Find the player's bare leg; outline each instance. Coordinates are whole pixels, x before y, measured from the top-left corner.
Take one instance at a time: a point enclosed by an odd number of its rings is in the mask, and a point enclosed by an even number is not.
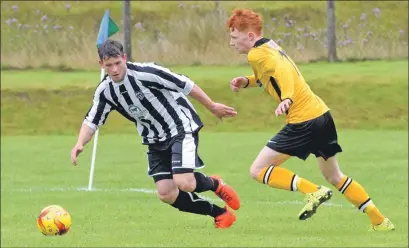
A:
[[[195,173],[187,172],[189,173],[173,174],[175,184],[181,191],[186,192],[195,199],[191,201],[206,201],[198,196],[193,192],[199,192],[197,193],[208,191],[210,190],[216,193],[220,188],[227,187],[231,190],[225,195],[229,201],[226,200],[227,204],[232,202],[239,205],[238,196],[234,190],[230,187],[226,185],[222,185],[217,179],[213,179],[212,177],[208,177],[203,174],[199,172],[193,172]],[[217,228],[228,228],[236,221],[236,217],[233,212],[229,211],[226,207],[222,208],[214,204],[209,203],[212,207],[211,213],[208,214],[215,218],[215,224]]]
[[[324,192],[326,197],[327,193],[331,191],[326,188],[318,185],[296,175],[292,172],[279,166],[291,157],[291,156],[276,151],[266,146],[260,151],[260,152],[250,168],[250,173],[251,177],[261,183],[269,185],[270,187],[292,191],[298,191],[307,195],[308,199],[311,194],[320,194]],[[309,201],[300,213],[298,217],[302,220],[309,218],[315,213],[317,207],[323,202],[321,198],[326,198],[320,195],[318,203]]]
[[[321,171],[326,180],[342,193],[347,199],[350,202],[355,206],[362,212],[367,214],[371,222],[371,230],[380,231],[385,231],[394,230],[394,226],[389,219],[384,217],[377,208],[374,204],[371,199],[368,195],[363,187],[357,182],[349,177],[345,176],[341,171],[337,160],[334,155],[326,160],[320,156],[318,159],[318,163]]]

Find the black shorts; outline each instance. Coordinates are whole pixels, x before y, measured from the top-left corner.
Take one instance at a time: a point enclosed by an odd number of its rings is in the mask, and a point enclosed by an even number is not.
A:
[[[155,144],[149,145],[147,154],[148,156],[148,175],[154,178],[155,183],[156,182],[163,179],[173,179],[172,174],[178,174],[191,172],[195,169],[199,169],[204,167],[203,162],[198,155],[198,147],[199,139],[198,132],[178,135],[166,141]]]
[[[334,121],[329,111],[324,114],[314,119],[302,123],[292,124],[288,124],[281,129],[267,144],[266,146],[278,152],[297,157],[305,161],[312,152],[317,157],[322,157],[326,160],[342,150],[341,146],[337,143],[337,133]]]

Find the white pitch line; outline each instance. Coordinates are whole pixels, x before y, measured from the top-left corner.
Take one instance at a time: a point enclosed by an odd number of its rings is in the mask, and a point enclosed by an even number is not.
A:
[[[158,192],[154,189],[142,188],[126,188],[122,189],[114,188],[95,188],[90,191],[88,188],[84,187],[73,188],[69,187],[70,188],[53,187],[55,188],[33,188],[11,189],[1,189],[1,191],[24,192],[45,192],[49,191],[56,192],[79,191],[98,192],[136,192],[148,194],[155,194]],[[279,205],[304,205],[306,202],[295,200],[288,200],[284,201],[273,202],[269,201],[252,201],[250,202],[260,204]],[[321,204],[328,207],[345,207],[345,205],[328,202]],[[217,201],[222,202],[222,200],[218,198],[214,198],[203,196],[199,196],[206,200],[213,201]],[[354,207],[353,205],[350,206]]]

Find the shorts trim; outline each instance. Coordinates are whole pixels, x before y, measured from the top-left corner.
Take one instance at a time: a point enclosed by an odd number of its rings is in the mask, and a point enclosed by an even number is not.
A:
[[[161,175],[168,175],[172,173],[168,172],[160,172],[158,173],[154,173],[156,174],[148,175],[151,177]]]

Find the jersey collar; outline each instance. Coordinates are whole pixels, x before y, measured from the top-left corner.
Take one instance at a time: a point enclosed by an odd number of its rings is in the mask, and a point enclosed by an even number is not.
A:
[[[256,42],[253,47],[255,48],[260,46],[270,41],[270,39],[266,38],[262,38],[257,41]]]

